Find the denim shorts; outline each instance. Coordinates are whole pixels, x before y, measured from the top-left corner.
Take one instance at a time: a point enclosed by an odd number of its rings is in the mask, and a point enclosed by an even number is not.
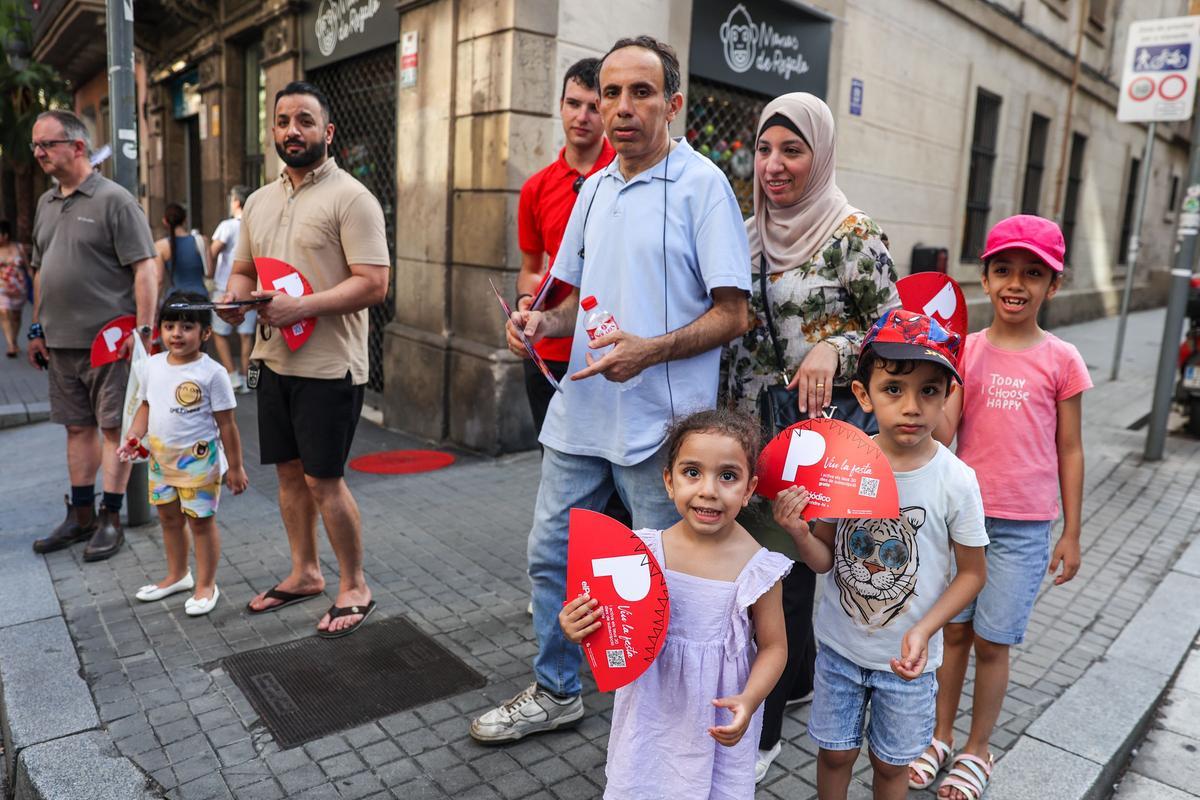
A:
[[[934,731],[937,688],[936,673],[930,670],[912,681],[906,681],[892,672],[861,667],[822,643],[819,648],[815,664],[814,692],[807,732],[822,749],[836,751],[859,749],[862,743],[864,722],[869,704],[870,717],[865,726],[871,753],[882,762],[905,767],[918,757],[931,743]]]
[[[1033,521],[985,517],[985,526],[990,541],[986,549],[987,578],[985,586],[977,598],[953,619],[953,623],[972,622],[975,633],[985,640],[1001,645],[1014,645],[1022,642],[1039,588],[1046,575],[1050,557],[1049,537],[1052,521],[1047,520]]]

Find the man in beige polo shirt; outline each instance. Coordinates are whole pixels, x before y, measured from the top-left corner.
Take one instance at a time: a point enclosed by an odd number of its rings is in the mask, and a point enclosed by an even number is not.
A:
[[[340,581],[336,601],[317,626],[319,636],[334,638],[355,631],[376,607],[364,577],[360,514],[342,475],[361,409],[368,373],[367,308],[386,299],[390,259],[381,207],[369,191],[327,156],[334,132],[327,100],[313,85],[295,81],[276,94],[273,128],[276,150],[286,166],[278,180],[253,193],[246,202],[227,295],[228,299],[270,298],[259,310],[260,329],[251,358],[259,365],[257,388],[261,463],[277,465],[279,504],[292,556],[292,572],[275,587],[256,596],[249,604],[250,613],[266,613],[323,593],[325,583],[317,556],[316,518],[319,511],[339,565]],[[262,256],[282,260],[301,273],[313,291],[297,298],[262,284],[253,261]],[[311,336],[293,352],[281,331],[307,318],[317,318]],[[239,324],[244,313],[239,309],[219,312],[226,321]]]

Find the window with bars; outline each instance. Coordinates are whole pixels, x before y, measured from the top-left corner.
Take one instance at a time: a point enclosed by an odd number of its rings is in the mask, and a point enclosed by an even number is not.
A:
[[[1127,253],[1132,233],[1134,210],[1136,199],[1136,189],[1139,178],[1140,168],[1140,159],[1132,158],[1124,201],[1124,205],[1117,256],[1117,263],[1123,265],[1127,264]]]
[[[1022,195],[1021,214],[1038,214],[1045,164],[1045,156],[1050,120],[1034,112],[1031,119]]]
[[[265,73],[261,65],[262,43],[258,42],[244,48],[244,59],[243,95],[244,101],[243,171],[242,182],[253,190],[265,184],[265,150],[268,127],[266,116]]]
[[[374,392],[382,392],[385,384],[383,364],[383,329],[394,317],[395,274],[394,263],[396,183],[396,102],[397,56],[395,44],[376,50],[307,72],[306,79],[318,87],[329,99],[335,130],[331,151],[339,166],[360,181],[378,200],[383,210],[388,246],[392,261],[387,300],[369,309],[368,347],[370,372],[367,387]]]
[[[754,143],[759,116],[769,98],[759,94],[690,76],[688,89],[686,138],[691,147],[714,162],[728,178],[744,217],[748,218],[753,212]]]
[[[990,206],[990,197],[1000,113],[1001,97],[978,88],[973,131],[961,258],[965,261],[973,261],[983,249]]]
[[[1075,232],[1080,185],[1082,181],[1083,160],[1087,139],[1085,135],[1076,132],[1072,134],[1072,138],[1062,217],[1062,227],[1066,249],[1067,260],[1071,259],[1074,232]]]

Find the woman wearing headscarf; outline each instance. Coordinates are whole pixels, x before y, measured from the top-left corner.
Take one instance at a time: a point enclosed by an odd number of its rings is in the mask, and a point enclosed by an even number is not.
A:
[[[747,221],[753,272],[750,331],[731,345],[729,396],[732,405],[750,414],[756,413],[760,389],[779,381],[780,370],[764,310],[768,303],[790,386],[798,390],[801,415],[816,418],[831,401],[835,385],[847,385],[856,368],[861,339],[876,319],[899,304],[894,265],[878,226],[864,213],[850,205],[835,181],[835,131],[832,113],[824,102],[809,93],[788,93],[768,103],[760,117],[755,149],[754,216]],[[742,522],[766,546],[798,560],[782,584],[788,637],[788,662],[782,677],[766,701],[756,777],[760,781],[779,752],[782,721],[786,704],[811,699],[815,650],[812,622],[815,576],[798,558],[789,536],[774,521],[769,503],[755,502],[742,514]]]

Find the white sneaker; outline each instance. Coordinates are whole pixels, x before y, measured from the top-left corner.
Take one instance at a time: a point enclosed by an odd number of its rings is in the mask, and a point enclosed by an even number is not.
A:
[[[234,371],[229,373],[228,372],[232,387],[235,391],[239,390],[244,384],[244,379],[240,373],[241,372]]]
[[[577,721],[582,718],[584,711],[581,697],[577,695],[566,699],[560,699],[538,686],[535,682],[507,702],[473,720],[470,727],[470,735],[478,741],[488,743],[515,741],[531,734],[552,730]]]
[[[528,604],[526,609],[527,615],[532,617],[534,612],[533,609],[533,604],[531,599]]]
[[[781,751],[781,741],[777,741],[775,745],[769,750],[758,750],[755,768],[755,783],[758,784],[765,778],[773,761],[777,758]]]
[[[250,394],[254,391],[249,385],[245,378],[239,373],[236,373],[239,381],[234,386],[235,392],[240,395],[246,395]]]
[[[195,584],[190,570],[182,579],[166,587],[161,588],[154,584],[145,585],[136,592],[135,597],[138,601],[147,602],[157,601],[177,593],[193,589]]]
[[[189,616],[199,616],[207,614],[215,607],[220,596],[219,589],[214,585],[213,593],[211,597],[206,599],[199,599],[194,596],[188,599],[185,603],[185,614]]]

